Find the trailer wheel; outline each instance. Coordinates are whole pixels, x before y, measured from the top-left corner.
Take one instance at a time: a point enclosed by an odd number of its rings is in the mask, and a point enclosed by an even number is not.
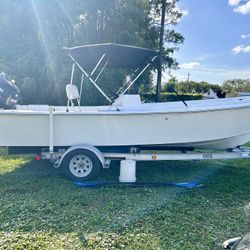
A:
[[[62,169],[62,170],[67,177],[73,180],[81,180],[83,181],[92,179],[98,175],[101,169],[102,165],[99,159],[96,155],[96,154],[89,150],[85,149],[75,149],[68,153],[64,158],[61,165]]]

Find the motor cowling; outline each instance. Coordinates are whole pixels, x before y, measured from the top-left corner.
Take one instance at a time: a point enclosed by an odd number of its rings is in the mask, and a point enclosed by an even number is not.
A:
[[[17,104],[20,97],[20,91],[19,89],[12,81],[8,80],[6,74],[2,73],[0,73],[0,108],[8,109],[11,108],[15,108],[15,107]]]

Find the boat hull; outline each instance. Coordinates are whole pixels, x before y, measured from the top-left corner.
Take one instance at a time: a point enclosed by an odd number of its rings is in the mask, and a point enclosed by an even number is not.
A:
[[[59,111],[53,113],[53,145],[57,147],[66,147],[81,144],[88,144],[96,146],[110,147],[131,146],[147,146],[151,145],[168,147],[183,148],[218,149],[228,149],[236,147],[250,141],[250,107],[200,111],[172,112],[124,112],[120,111],[112,112],[108,111],[98,112],[63,112]],[[0,146],[19,147],[48,147],[50,142],[50,125],[49,112],[22,112],[18,111],[6,112],[2,111],[0,114]]]

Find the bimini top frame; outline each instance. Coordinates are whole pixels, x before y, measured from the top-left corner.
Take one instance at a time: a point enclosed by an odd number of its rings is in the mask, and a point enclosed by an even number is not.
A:
[[[83,85],[84,76],[92,83],[103,96],[107,99],[110,104],[112,101],[104,91],[98,86],[97,82],[103,72],[106,68],[122,68],[133,69],[137,75],[132,81],[132,79],[127,82],[118,90],[116,94],[120,96],[124,95],[128,90],[146,70],[157,57],[159,52],[154,50],[118,44],[108,43],[103,44],[98,44],[81,46],[70,48],[64,48],[67,52],[69,56],[73,61],[70,84],[73,84],[73,81],[75,69],[75,64],[79,68],[82,74],[80,92],[80,97],[81,97]]]

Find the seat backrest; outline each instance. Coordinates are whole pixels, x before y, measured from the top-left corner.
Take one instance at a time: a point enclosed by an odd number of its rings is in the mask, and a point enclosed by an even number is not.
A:
[[[79,92],[76,86],[72,84],[68,84],[67,86],[66,84],[66,94],[68,99],[71,100],[78,99],[80,97]]]

